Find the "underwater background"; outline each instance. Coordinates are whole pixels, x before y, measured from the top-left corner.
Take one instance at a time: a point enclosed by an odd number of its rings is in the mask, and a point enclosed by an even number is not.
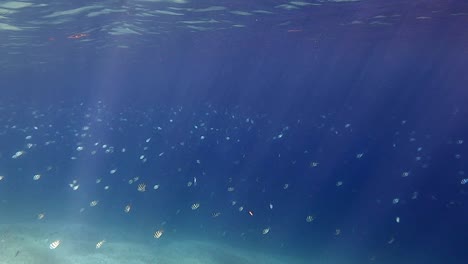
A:
[[[306,1],[262,0],[258,1],[110,0],[100,1],[0,1],[0,264],[107,263],[205,263],[312,263],[468,263],[468,175],[466,171],[468,154],[468,32],[468,3],[461,1],[310,0]]]

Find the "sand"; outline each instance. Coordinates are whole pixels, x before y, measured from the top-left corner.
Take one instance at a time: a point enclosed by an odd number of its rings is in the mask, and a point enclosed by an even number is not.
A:
[[[33,223],[35,224],[0,224],[0,264],[116,264],[120,263],[131,264],[244,264],[278,264],[282,263],[295,264],[307,263],[287,256],[277,256],[260,251],[236,248],[219,242],[183,238],[172,238],[165,234],[159,240],[149,236],[139,239],[137,235],[118,231],[114,229],[105,230],[81,224],[51,225]],[[55,249],[50,249],[49,245],[55,240],[60,240],[60,245]],[[107,241],[97,250],[96,244],[103,239]]]

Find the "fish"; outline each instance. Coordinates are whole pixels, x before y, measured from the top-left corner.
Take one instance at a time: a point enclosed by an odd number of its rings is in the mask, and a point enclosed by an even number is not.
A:
[[[61,241],[59,240],[57,240],[53,242],[49,245],[50,250],[51,249],[56,249],[61,243]]]
[[[102,247],[102,246],[106,241],[107,240],[103,240],[99,241],[96,245],[96,249],[98,249]]]

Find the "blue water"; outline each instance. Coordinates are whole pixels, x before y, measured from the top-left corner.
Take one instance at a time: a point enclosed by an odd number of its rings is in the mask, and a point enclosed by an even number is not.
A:
[[[184,239],[206,241],[264,253],[296,257],[306,263],[466,263],[468,228],[468,165],[467,44],[468,4],[461,1],[238,1],[141,1],[21,2],[0,2],[0,176],[0,224],[25,223],[63,225],[70,223],[121,230],[122,234],[156,247]],[[212,263],[253,263],[220,257]],[[160,239],[152,237],[156,230],[164,230]],[[255,262],[269,263],[266,258]]]

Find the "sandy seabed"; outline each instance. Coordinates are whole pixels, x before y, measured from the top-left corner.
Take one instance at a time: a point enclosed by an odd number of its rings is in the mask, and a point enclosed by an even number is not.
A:
[[[168,238],[163,236],[158,240],[141,240],[129,238],[110,230],[106,232],[82,224],[56,225],[24,224],[1,224],[0,229],[0,264],[117,264],[121,263],[130,264],[249,264],[297,264],[307,263],[291,257],[270,255],[265,252],[235,248],[228,245],[215,242],[173,238],[170,242],[162,240]],[[50,243],[60,240],[59,247],[50,250]],[[96,249],[96,244],[105,239],[105,241],[100,248]]]

